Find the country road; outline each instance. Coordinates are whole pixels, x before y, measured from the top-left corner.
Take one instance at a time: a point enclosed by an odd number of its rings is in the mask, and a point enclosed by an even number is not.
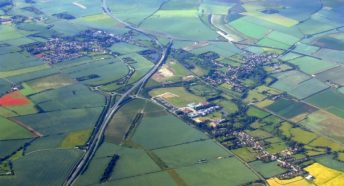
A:
[[[127,28],[138,32],[152,39],[160,46],[163,51],[160,60],[139,80],[128,90],[120,97],[112,107],[108,109],[101,124],[94,129],[93,135],[90,140],[86,152],[71,172],[63,185],[69,186],[73,184],[90,162],[97,151],[98,148],[101,144],[103,136],[107,126],[111,119],[119,109],[122,105],[123,101],[134,91],[138,88],[145,84],[149,79],[161,66],[166,60],[169,54],[172,44],[173,43],[171,39],[167,45],[163,46],[158,40],[155,35],[152,34],[138,28],[134,27],[127,23],[119,19],[111,14],[111,10],[107,7],[106,0],[102,0],[102,7],[105,13],[113,19],[118,22],[122,23]]]

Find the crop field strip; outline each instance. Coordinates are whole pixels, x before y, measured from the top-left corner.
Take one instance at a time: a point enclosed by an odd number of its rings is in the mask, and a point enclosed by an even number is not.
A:
[[[206,141],[200,140],[195,140],[197,141],[192,141],[181,144],[177,144],[169,146],[161,147],[154,149],[148,150],[147,152],[156,163],[162,167],[160,168],[163,168],[167,166],[163,163],[162,165],[161,163],[164,158],[160,159],[159,152],[157,155],[156,152],[161,151],[165,149],[167,150],[171,148],[178,148],[187,145],[191,145],[195,144],[200,143],[200,145]],[[142,174],[138,175],[134,175],[129,177],[125,177],[111,180],[110,182],[117,182],[121,180],[123,181],[126,180],[135,179],[139,176],[140,178],[142,175]],[[143,174],[143,175],[152,174],[156,174],[156,171],[152,171],[154,172],[150,172]],[[187,166],[193,166],[191,165],[197,164],[196,160],[189,165]],[[173,178],[179,180],[174,176],[176,176],[174,172],[172,175]],[[169,167],[167,170],[171,176],[171,171]],[[219,146],[218,145],[219,149],[223,149],[224,148]],[[225,154],[228,155],[228,152]],[[226,151],[225,149],[224,153]],[[209,139],[208,141],[210,142]],[[179,182],[181,181],[180,179]],[[151,115],[150,117],[152,117]],[[154,117],[156,117],[155,115]],[[209,147],[211,147],[210,145]]]

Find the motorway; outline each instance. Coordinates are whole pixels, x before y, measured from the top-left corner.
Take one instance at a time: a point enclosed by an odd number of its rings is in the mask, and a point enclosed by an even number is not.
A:
[[[133,30],[145,35],[150,38],[154,40],[163,50],[160,60],[153,66],[147,74],[146,74],[139,80],[128,90],[120,97],[112,107],[108,109],[102,121],[94,130],[93,135],[90,139],[85,153],[81,159],[73,169],[68,177],[65,182],[64,185],[68,186],[72,185],[89,164],[96,152],[101,143],[107,126],[111,119],[120,108],[124,100],[132,93],[137,89],[144,85],[149,79],[161,66],[166,60],[171,48],[172,44],[172,40],[170,40],[168,44],[164,46],[159,42],[155,35],[152,34],[138,28],[134,27],[127,23],[119,19],[112,15],[109,9],[106,4],[106,0],[102,0],[102,7],[105,13],[109,16],[116,21],[121,23],[126,26],[126,28]]]

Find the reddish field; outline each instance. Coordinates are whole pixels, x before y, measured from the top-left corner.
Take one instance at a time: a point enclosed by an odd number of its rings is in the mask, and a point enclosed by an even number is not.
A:
[[[14,92],[12,92],[8,94],[7,94],[0,98],[0,106],[18,106],[30,104],[30,100],[28,99],[24,96],[18,91]]]

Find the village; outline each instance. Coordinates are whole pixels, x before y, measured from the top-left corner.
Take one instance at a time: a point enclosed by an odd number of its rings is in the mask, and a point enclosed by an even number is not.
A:
[[[225,83],[231,85],[233,90],[239,92],[244,92],[247,88],[242,84],[243,80],[250,78],[250,77],[259,78],[258,81],[263,81],[266,75],[264,71],[259,69],[265,64],[270,63],[278,57],[278,55],[273,53],[264,53],[259,55],[250,53],[247,52],[242,58],[237,60],[242,61],[240,65],[236,67],[229,65],[224,65],[214,61],[214,64],[218,67],[226,67],[226,74],[219,70],[215,70],[208,74],[205,78],[205,80],[215,86]]]
[[[38,42],[22,46],[23,49],[27,51],[31,54],[45,61],[50,64],[54,64],[59,63],[66,60],[75,59],[83,56],[90,55],[96,55],[109,54],[115,56],[120,55],[108,49],[115,43],[123,42],[139,46],[142,46],[142,44],[132,38],[136,35],[133,31],[123,34],[115,35],[102,30],[92,29],[88,29],[72,37],[55,37],[51,39],[46,42]]]
[[[286,149],[280,152],[272,154],[267,151],[264,147],[264,141],[262,141],[251,136],[245,132],[244,131],[236,132],[236,131],[232,133],[239,141],[238,140],[238,145],[242,147],[249,147],[251,148],[258,154],[256,158],[264,162],[268,162],[277,161],[279,166],[280,166],[288,170],[287,172],[277,176],[281,179],[288,179],[293,178],[297,176],[301,176],[307,174],[299,165],[303,162],[307,161],[308,159],[307,157],[297,160],[291,156],[295,154],[301,149],[297,147],[289,147]],[[307,175],[308,179],[310,179],[309,175],[308,177]]]
[[[213,112],[218,111],[222,109],[221,107],[215,104],[207,102],[194,103],[190,103],[185,107],[178,108],[169,103],[166,99],[165,100],[162,95],[151,98],[153,101],[163,106],[170,112],[176,115],[182,119],[197,126],[206,125],[211,127],[206,127],[208,133],[217,138],[222,138],[225,146],[225,143],[230,141],[235,144],[228,147],[231,150],[243,147],[249,147],[257,154],[256,159],[262,161],[266,163],[276,161],[279,166],[287,170],[286,172],[276,176],[281,179],[289,179],[293,178],[297,176],[302,176],[306,175],[305,178],[312,181],[312,176],[307,174],[300,165],[303,162],[305,162],[310,159],[306,157],[300,159],[296,159],[292,156],[297,153],[303,149],[297,146],[289,147],[279,152],[275,153],[270,153],[265,149],[266,144],[263,140],[253,137],[244,131],[238,131],[226,128],[220,127],[226,124],[227,120],[223,118],[215,121],[205,120],[201,120],[200,117],[205,117]]]

